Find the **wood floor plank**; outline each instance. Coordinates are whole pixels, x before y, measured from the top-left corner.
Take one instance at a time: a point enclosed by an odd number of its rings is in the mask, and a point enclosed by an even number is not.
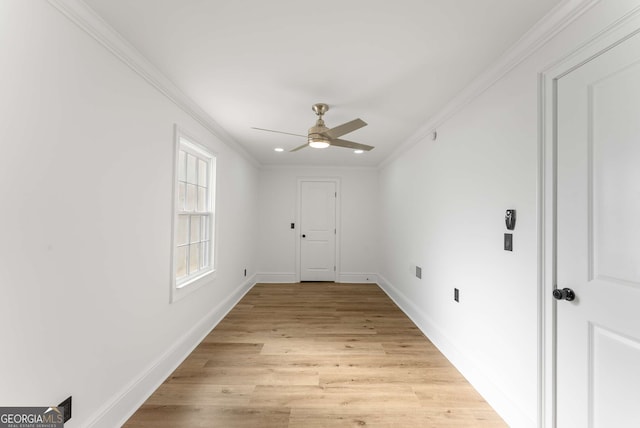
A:
[[[484,400],[476,390],[463,380],[459,382],[453,383],[424,383],[412,386],[414,391],[424,407],[439,407],[446,406],[450,409],[456,408],[475,409],[483,406]]]
[[[334,339],[332,342],[326,341],[303,340],[293,339],[276,339],[265,344],[261,352],[264,355],[282,354],[313,355],[321,356],[330,355],[353,355],[357,354],[372,355],[384,355],[385,351],[380,343],[342,341]]]
[[[486,411],[472,410],[454,410],[411,408],[395,408],[383,407],[378,409],[356,408],[347,409],[343,408],[324,409],[312,408],[292,408],[288,428],[360,428],[364,427],[383,428],[427,427],[432,428],[492,428],[504,426],[500,421],[496,421],[495,416],[490,409]]]
[[[257,354],[261,352],[263,345],[262,343],[218,343],[204,342],[197,346],[191,354],[192,357],[203,358],[208,358],[211,354],[222,355],[227,355],[236,357],[248,354]]]
[[[318,385],[319,381],[319,372],[311,370],[303,370],[296,368],[275,368],[237,366],[233,367],[207,367],[200,369],[188,369],[178,368],[166,382],[174,384],[213,384],[236,385]]]
[[[391,385],[404,384],[419,384],[424,383],[437,384],[450,383],[455,379],[462,383],[463,379],[449,367],[429,368],[402,367],[380,368],[371,368],[367,367],[363,368],[346,367],[341,370],[323,370],[320,379],[320,384],[327,386],[381,384]]]
[[[189,405],[235,407],[248,406],[252,394],[255,388],[255,385],[226,385],[194,384],[187,388],[183,385],[178,383],[163,383],[147,401],[145,405]]]
[[[252,396],[250,404],[256,407],[320,408],[348,407],[367,408],[373,411],[380,407],[420,407],[420,401],[410,386],[406,385],[357,385],[355,386],[298,386],[290,387],[268,386],[257,386]]]
[[[507,426],[451,364],[379,287],[369,284],[304,283],[300,284],[257,284],[124,425],[129,428],[220,427],[303,427],[307,428],[348,427],[502,427]]]
[[[209,406],[150,405],[144,404],[123,427],[148,428],[210,428],[214,427],[229,428],[279,428],[288,427],[290,416],[290,408],[253,408],[246,406],[241,407]]]

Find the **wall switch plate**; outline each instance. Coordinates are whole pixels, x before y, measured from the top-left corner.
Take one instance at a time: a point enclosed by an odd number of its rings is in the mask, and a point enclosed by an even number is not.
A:
[[[459,289],[455,288],[454,289],[454,301],[459,302]]]
[[[62,422],[66,423],[70,418],[71,420],[72,412],[72,396],[69,396],[69,397],[58,405],[58,407],[62,407],[64,410],[63,415],[64,413],[64,421]]]
[[[421,279],[422,274],[422,270],[421,267],[417,266],[416,267],[415,276],[420,279]]]
[[[504,250],[507,251],[513,251],[513,235],[509,233],[505,233],[504,236]]]

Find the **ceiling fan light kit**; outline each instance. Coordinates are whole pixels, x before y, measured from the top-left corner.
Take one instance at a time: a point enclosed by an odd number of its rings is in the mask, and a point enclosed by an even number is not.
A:
[[[330,143],[326,141],[318,139],[309,139],[308,143],[310,147],[320,149],[326,148],[330,146]]]
[[[324,124],[323,116],[329,109],[328,105],[324,103],[317,103],[311,107],[318,117],[314,126],[308,129],[307,142],[303,145],[289,151],[294,152],[309,146],[313,148],[322,149],[332,146],[355,149],[356,153],[360,153],[371,150],[375,147],[341,139],[338,137],[354,131],[367,125],[368,124],[359,118],[330,129]],[[260,128],[253,128],[253,129],[290,135],[298,135],[290,133]]]

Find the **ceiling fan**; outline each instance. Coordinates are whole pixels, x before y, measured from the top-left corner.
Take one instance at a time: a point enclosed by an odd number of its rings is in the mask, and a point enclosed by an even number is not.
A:
[[[338,138],[338,137],[354,131],[367,125],[368,124],[359,118],[330,129],[324,124],[323,116],[329,109],[329,105],[322,103],[312,105],[312,109],[318,117],[314,126],[309,129],[307,136],[285,132],[253,127],[252,129],[298,136],[307,138],[307,143],[289,151],[294,152],[309,146],[315,148],[324,148],[332,146],[348,148],[357,150],[370,151],[375,147]]]

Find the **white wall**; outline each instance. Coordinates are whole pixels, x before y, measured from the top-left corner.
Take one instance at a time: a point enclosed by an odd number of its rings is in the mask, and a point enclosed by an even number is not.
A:
[[[338,280],[345,282],[375,281],[374,275],[378,270],[377,256],[378,240],[377,226],[378,222],[378,191],[377,170],[361,168],[276,167],[263,167],[260,173],[259,198],[259,233],[257,242],[259,258],[259,280],[273,282],[285,282],[294,280],[296,272],[296,242],[300,234],[297,223],[298,179],[317,177],[339,179],[340,183],[339,254],[340,254]],[[296,230],[289,229],[291,222],[296,222]]]
[[[381,237],[381,284],[430,338],[476,387],[511,426],[537,426],[538,301],[537,252],[538,114],[537,75],[550,64],[564,57],[633,7],[638,6],[638,1],[603,0],[552,40],[438,127],[438,139],[420,141],[383,168],[380,173]],[[518,210],[513,252],[503,251],[504,213],[509,207]],[[422,281],[413,276],[415,264],[422,266]],[[460,304],[453,301],[454,287],[460,289]]]
[[[0,312],[0,404],[5,405],[55,405],[72,394],[74,406],[69,427],[116,426],[163,377],[182,356],[252,284],[242,275],[245,267],[251,276],[257,267],[253,239],[256,235],[257,169],[191,118],[113,55],[45,1],[0,1],[0,130],[2,151],[0,155],[0,263],[1,285]],[[215,280],[176,303],[169,304],[174,123],[180,126],[218,154],[218,273]]]

